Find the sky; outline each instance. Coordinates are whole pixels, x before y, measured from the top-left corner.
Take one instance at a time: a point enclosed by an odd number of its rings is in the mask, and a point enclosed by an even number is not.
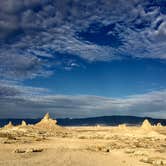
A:
[[[166,0],[90,0],[16,0],[1,0],[0,11],[0,118],[39,118],[48,111],[55,118],[77,118],[118,115],[147,116],[157,118],[166,118]]]

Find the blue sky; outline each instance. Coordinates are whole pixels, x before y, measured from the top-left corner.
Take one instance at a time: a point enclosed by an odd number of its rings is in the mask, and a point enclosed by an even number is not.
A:
[[[32,118],[41,117],[45,112],[49,112],[55,117],[85,117],[109,115],[133,115],[137,116],[166,117],[166,21],[166,0],[133,0],[129,1],[117,0],[101,0],[83,1],[67,0],[18,0],[17,3],[13,0],[2,0],[0,8],[0,111],[0,117],[18,117],[22,118],[27,117]]]
[[[124,97],[128,95],[139,94],[145,93],[154,90],[160,90],[165,88],[166,82],[166,77],[164,77],[166,70],[166,64],[160,61],[156,60],[145,60],[128,59],[124,60],[118,60],[109,62],[105,62],[85,63],[83,67],[79,67],[72,69],[66,71],[65,69],[57,69],[54,75],[50,77],[46,78],[38,78],[26,81],[25,82],[26,85],[31,86],[49,88],[55,93],[59,94],[78,95],[85,94],[92,95],[97,95],[111,97]]]

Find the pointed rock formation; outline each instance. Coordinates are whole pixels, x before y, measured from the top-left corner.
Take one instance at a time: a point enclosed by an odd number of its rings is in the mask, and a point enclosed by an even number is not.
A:
[[[27,125],[25,121],[23,120],[21,124],[21,126],[26,126]]]
[[[10,120],[8,124],[4,126],[4,128],[9,129],[14,127],[11,121]]]
[[[43,119],[48,120],[50,119],[50,117],[49,113],[46,113],[44,117],[43,118]]]
[[[57,121],[50,118],[50,116],[48,112],[43,118],[44,119],[40,119],[42,120],[35,125],[35,126],[43,129],[48,129],[49,130],[56,129],[60,126],[57,125]]]
[[[162,124],[161,123],[157,123],[157,126],[155,127],[162,127]]]
[[[152,129],[152,126],[150,122],[146,119],[145,119],[142,124],[141,127],[141,129],[150,130]]]

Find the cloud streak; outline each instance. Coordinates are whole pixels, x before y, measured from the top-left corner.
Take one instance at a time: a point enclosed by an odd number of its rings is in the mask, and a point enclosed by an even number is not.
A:
[[[1,118],[5,118],[9,117],[16,118],[26,118],[24,117],[34,118],[42,116],[44,113],[49,112],[55,117],[61,118],[70,117],[78,118],[79,117],[89,117],[93,116],[114,115],[126,115],[147,116],[165,118],[166,98],[166,90],[152,92],[144,94],[128,96],[124,98],[112,98],[99,96],[81,95],[60,95],[50,94],[48,90],[40,88],[28,87],[23,86],[19,85],[15,86],[5,86],[1,84],[0,89],[0,102],[1,108],[0,110]]]

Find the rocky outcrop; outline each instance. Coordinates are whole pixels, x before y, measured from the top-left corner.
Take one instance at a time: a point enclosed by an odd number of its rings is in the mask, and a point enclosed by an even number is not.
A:
[[[23,127],[27,126],[26,122],[23,120],[21,124],[22,128]]]
[[[152,126],[150,122],[146,119],[145,119],[142,124],[141,127],[141,129],[150,130],[152,129]]]
[[[57,125],[57,121],[52,119],[52,117],[51,119],[49,113],[47,113],[43,118],[42,120],[41,118],[41,121],[34,125],[37,127],[44,129],[53,130],[58,128],[61,127]]]
[[[45,149],[38,147],[40,148],[26,148],[28,149],[22,148],[18,148],[13,152],[16,153],[30,153],[37,152],[41,152]]]
[[[4,128],[9,129],[14,127],[14,126],[10,120],[8,124],[4,126]]]
[[[156,127],[160,127],[158,128],[163,127],[161,123],[157,123]]]

